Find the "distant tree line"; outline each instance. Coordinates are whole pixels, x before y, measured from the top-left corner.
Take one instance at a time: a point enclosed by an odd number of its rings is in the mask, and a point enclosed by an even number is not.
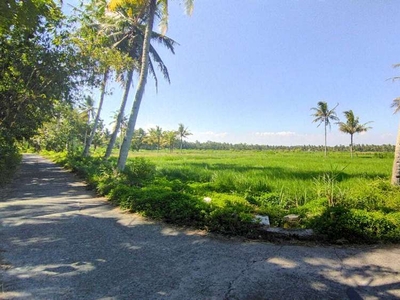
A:
[[[317,152],[321,152],[325,150],[325,145],[297,145],[293,146],[271,145],[248,144],[244,143],[235,144],[229,143],[223,143],[210,141],[204,142],[194,141],[196,142],[190,142],[184,141],[183,146],[184,149],[201,150],[252,150],[261,151],[265,150],[286,151],[292,151]],[[353,150],[356,152],[393,152],[396,146],[389,144],[379,145],[359,144],[357,145],[353,145]],[[327,147],[328,150],[332,152],[336,152],[349,151],[351,146],[340,145],[335,146]]]

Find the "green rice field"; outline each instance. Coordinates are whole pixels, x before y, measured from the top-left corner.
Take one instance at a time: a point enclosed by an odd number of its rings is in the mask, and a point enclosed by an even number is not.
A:
[[[378,182],[389,182],[393,159],[393,155],[389,153],[360,153],[351,158],[349,153],[329,153],[326,158],[321,152],[310,152],[228,151],[195,151],[170,153],[150,151],[130,154],[134,157],[144,157],[154,163],[159,174],[170,180],[176,179],[188,183],[202,196],[208,196],[219,193],[251,197],[262,197],[262,195],[276,195],[277,201],[287,207],[291,207],[305,204],[309,201],[328,196],[329,191],[334,198],[344,197]]]

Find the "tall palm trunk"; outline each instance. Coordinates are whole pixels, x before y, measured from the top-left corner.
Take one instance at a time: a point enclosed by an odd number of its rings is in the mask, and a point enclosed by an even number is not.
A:
[[[148,18],[146,26],[142,50],[141,67],[138,85],[137,84],[137,89],[129,120],[126,134],[120,150],[117,167],[121,172],[125,167],[127,158],[133,136],[139,109],[145,89],[146,84],[149,65],[149,58],[150,40],[153,28],[155,14],[157,2],[157,0],[150,0],[149,3],[148,14]]]
[[[324,149],[324,155],[326,158],[327,154],[327,125],[325,121],[324,132],[324,138],[325,142]]]
[[[350,149],[351,154],[351,158],[353,158],[353,134],[350,134],[351,138]]]
[[[96,131],[100,118],[101,110],[103,105],[105,93],[106,84],[108,79],[109,71],[108,67],[104,72],[103,79],[101,86],[101,91],[99,105],[96,115],[94,123],[93,128],[89,137],[86,142],[85,147],[83,152],[83,156],[86,157],[89,155],[89,150],[95,135]]]
[[[180,141],[180,150],[182,154],[183,144],[183,137],[181,134]]]
[[[107,159],[109,158],[111,154],[115,144],[119,130],[120,130],[121,124],[122,121],[124,116],[124,112],[132,81],[133,73],[133,69],[128,71],[126,84],[123,97],[120,108],[117,118],[113,133],[112,133],[104,158]]]
[[[399,126],[396,144],[395,149],[394,162],[393,160],[392,176],[391,181],[392,185],[400,185],[400,126]]]

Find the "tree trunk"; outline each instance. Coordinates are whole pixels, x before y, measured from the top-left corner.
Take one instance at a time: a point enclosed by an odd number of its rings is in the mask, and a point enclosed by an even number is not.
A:
[[[392,185],[400,185],[400,125],[399,127],[397,137],[397,139],[395,149],[394,162],[393,160],[392,176],[391,181]]]
[[[144,92],[147,79],[148,70],[149,66],[149,54],[150,40],[153,28],[155,13],[157,4],[157,0],[150,0],[149,3],[148,14],[148,18],[145,31],[142,54],[140,75],[136,93],[129,120],[126,134],[120,150],[117,167],[120,171],[124,170],[126,163],[131,143],[134,133],[138,113]]]
[[[351,154],[351,158],[353,158],[353,134],[350,134],[351,136],[350,150]]]
[[[109,69],[107,68],[104,73],[103,80],[101,86],[101,92],[100,96],[99,107],[97,111],[94,123],[93,128],[89,137],[86,142],[85,147],[83,152],[83,156],[86,157],[89,155],[89,150],[95,135],[100,118],[101,111],[104,100],[106,84],[108,79]]]
[[[110,157],[116,141],[118,133],[119,132],[124,115],[124,112],[132,81],[133,74],[133,70],[129,70],[126,84],[123,97],[120,108],[117,118],[113,133],[112,133],[104,158],[107,159]]]
[[[325,122],[324,131],[324,137],[325,141],[324,152],[325,158],[327,155],[327,125]]]

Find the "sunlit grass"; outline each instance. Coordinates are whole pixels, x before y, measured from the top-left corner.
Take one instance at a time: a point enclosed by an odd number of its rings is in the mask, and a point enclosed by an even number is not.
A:
[[[361,154],[351,159],[348,153],[331,153],[327,158],[321,153],[254,151],[188,151],[172,153],[149,151],[130,153],[130,157],[145,157],[156,164],[158,173],[170,179],[177,179],[189,183],[197,183],[198,193],[216,192],[232,194],[260,196],[264,193],[277,193],[286,205],[291,206],[303,205],[311,200],[322,197],[327,197],[325,189],[327,184],[326,178],[332,178],[335,192],[339,197],[341,193],[349,193],[353,189],[359,189],[378,179],[389,180],[392,161],[391,155]]]

